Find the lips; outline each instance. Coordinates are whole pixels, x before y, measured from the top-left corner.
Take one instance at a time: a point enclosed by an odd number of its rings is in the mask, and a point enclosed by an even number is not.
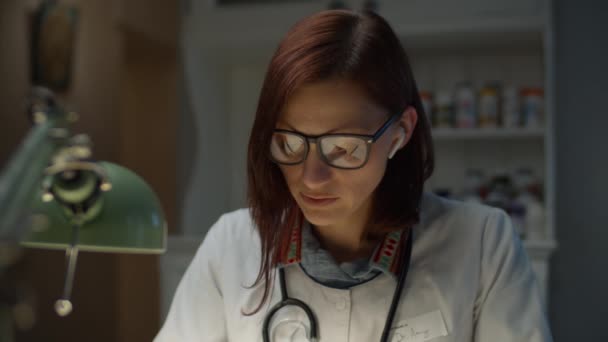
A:
[[[334,202],[339,198],[337,197],[333,197],[325,195],[309,194],[300,193],[301,197],[304,202],[305,203],[312,206],[325,206],[330,204]]]

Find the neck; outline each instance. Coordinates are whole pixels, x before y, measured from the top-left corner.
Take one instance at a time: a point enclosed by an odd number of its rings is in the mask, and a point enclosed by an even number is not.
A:
[[[338,263],[355,260],[355,259],[368,257],[370,256],[379,240],[378,238],[371,238],[367,233],[368,222],[369,214],[362,217],[357,217],[357,215],[343,222],[327,226],[313,226],[313,232],[319,240],[322,247],[330,253]]]
[[[320,241],[322,247],[331,254],[338,264],[345,262],[356,260],[356,259],[368,257],[373,251],[376,243],[365,238],[359,238],[349,237],[349,240],[344,240],[348,235],[339,234],[335,234],[335,231],[330,233],[319,227],[312,227],[315,234]]]

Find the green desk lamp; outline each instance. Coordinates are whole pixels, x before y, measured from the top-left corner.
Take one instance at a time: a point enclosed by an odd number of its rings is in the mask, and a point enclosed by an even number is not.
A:
[[[79,250],[130,253],[164,253],[166,246],[167,226],[159,200],[150,187],[134,173],[123,167],[107,162],[97,162],[90,159],[91,151],[87,136],[70,137],[66,127],[74,117],[58,106],[50,92],[43,88],[35,88],[30,107],[30,114],[35,125],[0,176],[0,247],[20,245],[28,247],[55,249],[65,249],[67,268],[63,295],[55,304],[55,311],[62,316],[68,315],[72,310],[70,298],[75,267]],[[0,272],[9,262],[5,258],[0,263]]]
[[[43,180],[43,187],[33,204],[30,231],[21,244],[28,247],[66,250],[67,268],[63,297],[55,302],[55,311],[63,317],[72,311],[70,297],[78,250],[91,251],[131,253],[161,253],[165,251],[166,234],[167,230],[159,200],[149,186],[137,175],[126,168],[107,162],[72,161],[53,165],[47,169],[48,176]]]

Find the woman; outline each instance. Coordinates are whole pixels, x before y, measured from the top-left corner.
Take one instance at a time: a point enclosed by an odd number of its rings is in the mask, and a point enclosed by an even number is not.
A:
[[[318,13],[299,22],[289,31],[273,57],[264,82],[249,143],[248,160],[248,208],[223,215],[210,230],[177,289],[168,317],[155,341],[290,341],[311,340],[330,341],[551,341],[534,277],[524,251],[504,212],[487,207],[454,202],[423,193],[423,184],[433,171],[433,154],[430,131],[407,57],[394,32],[378,14],[335,10]]]

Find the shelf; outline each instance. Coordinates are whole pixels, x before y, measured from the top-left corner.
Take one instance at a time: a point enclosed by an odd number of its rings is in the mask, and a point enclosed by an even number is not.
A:
[[[544,138],[545,134],[544,128],[479,128],[467,129],[445,128],[435,128],[431,130],[434,141],[472,140],[489,140],[494,139],[499,140],[522,139],[540,139]]]

